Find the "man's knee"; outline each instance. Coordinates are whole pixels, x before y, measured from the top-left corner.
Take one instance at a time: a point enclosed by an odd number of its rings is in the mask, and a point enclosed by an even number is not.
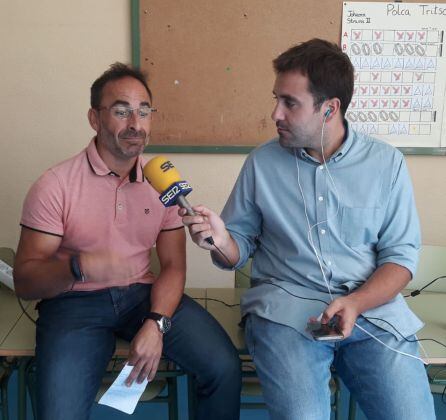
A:
[[[235,350],[224,353],[223,358],[218,361],[222,363],[218,368],[218,375],[221,377],[226,376],[230,377],[234,381],[241,382],[241,364],[240,359],[238,354]]]
[[[38,420],[52,420],[56,419],[75,420],[88,419],[90,410],[94,400],[99,385],[97,384],[69,380],[65,376],[65,381],[61,379],[61,375],[54,375],[48,376],[43,372],[38,372],[36,391],[37,413]]]
[[[216,387],[224,386],[226,384],[234,389],[234,391],[240,390],[241,386],[241,365],[239,356],[235,349],[227,349],[224,351],[220,352],[213,357],[208,358],[208,365],[204,371],[203,375],[197,377],[198,382],[210,384],[211,383]]]

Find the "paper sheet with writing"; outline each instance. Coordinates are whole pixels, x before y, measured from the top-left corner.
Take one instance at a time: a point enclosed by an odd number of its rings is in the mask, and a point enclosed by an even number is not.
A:
[[[354,94],[346,116],[354,129],[384,140],[398,147],[446,147],[445,114],[444,110],[446,77],[446,50],[444,44],[446,25],[446,4],[378,2],[344,2],[341,41],[342,50],[348,54],[355,68],[355,81]]]
[[[148,383],[147,378],[140,384],[133,382],[131,387],[125,386],[125,381],[133,368],[133,367],[126,364],[111,386],[101,398],[98,403],[101,404],[106,405],[129,414],[133,414],[137,404]]]
[[[14,290],[14,285],[12,271],[12,267],[11,267],[6,263],[2,260],[0,258],[0,282],[4,284],[11,289]]]

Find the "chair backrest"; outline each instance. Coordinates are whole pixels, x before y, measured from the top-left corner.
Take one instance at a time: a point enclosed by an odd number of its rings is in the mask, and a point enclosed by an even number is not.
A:
[[[422,245],[420,252],[420,257],[417,271],[411,282],[409,283],[407,288],[412,290],[420,288],[436,278],[442,276],[446,276],[446,247],[442,246]],[[426,289],[426,291],[446,292],[446,278],[440,279]]]

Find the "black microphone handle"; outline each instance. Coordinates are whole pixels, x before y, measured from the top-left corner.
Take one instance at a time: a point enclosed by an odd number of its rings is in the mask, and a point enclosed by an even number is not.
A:
[[[179,195],[176,200],[176,204],[180,206],[181,208],[185,208],[188,215],[191,216],[195,216],[196,214],[188,201],[185,196],[181,195]],[[214,241],[211,235],[210,237],[205,238],[205,240],[208,244],[213,245],[214,245]]]

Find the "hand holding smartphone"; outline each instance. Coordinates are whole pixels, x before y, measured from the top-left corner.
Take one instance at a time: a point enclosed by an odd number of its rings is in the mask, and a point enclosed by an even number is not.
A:
[[[332,325],[326,324],[320,324],[320,327],[316,329],[310,331],[314,339],[318,341],[338,341],[343,339],[344,337],[339,329],[336,324]]]
[[[325,324],[321,324],[320,321],[312,322],[307,323],[307,329],[311,334],[315,340],[320,341],[339,341],[345,338],[344,337],[337,324],[337,319],[332,319],[329,323]]]

